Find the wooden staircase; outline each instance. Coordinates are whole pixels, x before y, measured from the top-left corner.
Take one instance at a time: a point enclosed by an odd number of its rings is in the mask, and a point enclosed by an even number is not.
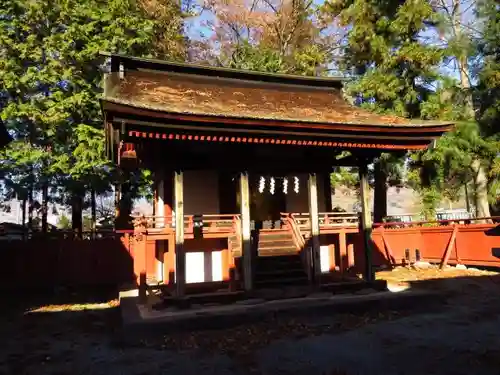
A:
[[[304,286],[308,285],[308,277],[303,264],[300,254],[296,254],[292,255],[257,257],[255,264],[255,287],[258,289],[278,287],[294,285],[300,286]]]
[[[293,235],[288,229],[281,229],[277,230],[259,230],[254,237],[257,249],[257,253],[259,257],[280,256],[297,254],[298,250],[294,240]]]
[[[258,232],[254,238],[256,243],[257,255],[255,262],[255,284],[257,288],[261,288],[278,287],[288,285],[307,285],[308,279],[302,260],[293,237],[293,233],[287,229],[281,230],[262,230]]]

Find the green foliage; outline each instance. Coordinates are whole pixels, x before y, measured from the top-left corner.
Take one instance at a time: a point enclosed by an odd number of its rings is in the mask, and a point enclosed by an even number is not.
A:
[[[500,6],[497,1],[489,0],[479,1],[479,15],[484,21],[484,28],[483,37],[480,43],[479,48],[484,57],[484,65],[479,75],[480,81],[479,87],[480,95],[480,119],[483,131],[485,133],[499,138],[500,132],[500,30]]]
[[[273,73],[293,74],[313,76],[318,75],[318,68],[325,63],[326,57],[326,52],[322,50],[320,46],[314,45],[295,50],[292,55],[284,57],[280,55],[279,51],[270,48],[262,44],[256,45],[251,45],[248,41],[244,41],[232,51],[232,56],[227,66],[231,68],[257,71]]]
[[[359,177],[357,171],[352,168],[344,167],[336,167],[333,173],[330,174],[330,180],[331,186],[334,190],[337,187],[346,187],[350,189],[359,189]]]
[[[498,177],[495,161],[500,153],[494,129],[498,121],[497,99],[500,85],[498,60],[499,38],[499,5],[492,0],[479,1],[479,10],[486,21],[484,31],[486,36],[481,42],[485,63],[481,74],[483,85],[481,105],[481,121],[479,125],[471,120],[471,93],[463,76],[469,74],[466,62],[477,52],[469,31],[462,28],[460,4],[449,8],[445,2],[411,1],[338,0],[325,3],[323,11],[340,18],[342,24],[349,27],[344,67],[353,71],[356,75],[347,91],[357,103],[374,111],[393,113],[407,117],[416,117],[460,122],[455,130],[438,141],[435,148],[412,155],[411,170],[407,183],[420,193],[424,207],[424,216],[432,216],[442,197],[454,202],[461,197],[464,184],[478,177],[478,171],[470,167],[478,161],[487,174],[490,201],[494,202],[498,196]],[[458,61],[461,69],[461,83],[440,73],[437,68],[450,58]],[[429,35],[437,31],[444,43],[428,43]],[[385,168],[393,169],[397,177],[397,168],[392,168],[390,163],[384,163]]]
[[[414,171],[411,177],[411,186],[421,194],[425,208],[432,211],[436,206],[428,206],[440,201],[433,201],[431,198],[439,194],[453,202],[458,201],[463,195],[463,188],[466,183],[474,180],[475,171],[472,167],[474,160],[479,157],[482,161],[482,165],[490,176],[488,186],[490,203],[496,202],[498,195],[498,180],[497,165],[499,156],[500,144],[491,138],[485,137],[481,132],[481,128],[477,122],[462,122],[457,124],[456,128],[443,136],[438,140],[435,147],[412,155],[411,167]]]
[[[65,214],[61,214],[58,218],[57,227],[60,229],[64,230],[71,229],[71,220]]]
[[[28,190],[37,190],[43,182],[54,186],[52,196],[67,204],[70,195],[77,194],[83,196],[85,191],[91,187],[99,193],[109,190],[110,184],[119,178],[113,167],[105,157],[103,123],[98,98],[101,92],[102,70],[106,63],[105,58],[98,54],[102,51],[128,54],[138,56],[171,53],[178,56],[182,53],[181,49],[172,47],[172,40],[180,41],[180,17],[173,17],[181,12],[174,3],[145,1],[139,4],[132,0],[45,0],[41,1],[14,0],[2,3],[0,27],[0,96],[4,103],[0,113],[16,141],[3,152],[0,167],[6,190],[4,197],[8,199],[13,195],[26,195]],[[159,8],[164,11],[169,10],[170,25],[166,21],[167,14],[159,14]]]
[[[405,1],[355,0],[326,1],[323,11],[338,17],[344,26],[349,26],[345,56],[344,67],[354,71],[356,78],[349,87],[348,92],[355,97],[358,103],[377,111],[395,113],[403,116],[420,117],[420,104],[428,95],[427,85],[437,79],[437,66],[443,58],[443,50],[434,46],[422,43],[417,39],[421,33],[426,30],[427,23],[436,21],[438,17],[428,1],[421,0]]]
[[[464,108],[466,104],[467,96],[469,93],[461,89],[458,82],[454,79],[447,77],[441,77],[439,87],[432,93],[428,94],[426,101],[422,102],[420,107],[421,113],[421,117],[428,120],[435,119],[446,121],[467,121],[469,120],[467,112]]]
[[[482,135],[488,137],[490,146],[489,151],[489,158],[486,160],[490,167],[488,172],[489,184],[489,194],[490,202],[495,209],[500,213],[500,95],[500,5],[497,1],[489,0],[480,0],[478,3],[478,16],[484,21],[483,34],[479,44],[479,51],[483,55],[484,63],[479,75],[480,82],[478,86],[480,102],[479,111],[479,119]]]
[[[86,232],[92,231],[93,227],[92,217],[87,215],[86,215],[84,217],[83,215],[82,225],[83,227],[83,231],[88,231]]]
[[[354,74],[347,91],[356,103],[376,111],[417,118],[459,121],[456,129],[440,139],[432,149],[412,154],[407,183],[421,194],[425,216],[431,218],[442,196],[453,202],[461,197],[464,183],[474,180],[473,162],[479,160],[487,175],[490,203],[500,200],[500,14],[498,2],[493,0],[477,0],[476,15],[482,22],[479,44],[464,31],[457,33],[455,20],[433,1],[415,0],[330,0],[320,8],[332,24],[321,25],[316,15],[317,7],[314,2],[304,1],[277,4],[267,2],[252,6],[241,0],[213,1],[208,4],[218,21],[214,28],[219,47],[212,47],[209,55],[221,65],[264,72],[315,75],[325,74],[326,68],[339,63],[332,60],[332,51],[344,47],[341,68]],[[183,21],[182,4],[168,0],[11,0],[2,2],[0,22],[0,113],[15,141],[0,153],[0,175],[3,199],[24,198],[50,184],[52,200],[68,203],[73,195],[83,196],[91,188],[98,194],[106,194],[114,182],[129,182],[128,201],[139,195],[151,198],[153,178],[148,170],[128,174],[118,171],[105,157],[101,114],[98,98],[101,92],[102,72],[107,62],[98,52],[105,51],[183,61],[186,57],[187,36],[182,33]],[[479,102],[476,123],[466,109],[472,92],[461,83],[439,71],[440,63],[450,61],[479,61],[478,84],[474,97]],[[399,185],[403,180],[404,158],[384,154],[378,159],[388,177],[386,185]],[[342,185],[356,189],[359,183],[356,169],[339,167],[331,176],[332,187]],[[437,31],[447,39],[443,45],[428,42],[427,36]]]
[[[237,69],[241,69],[274,73],[286,73],[287,69],[282,59],[277,51],[268,48],[250,45],[246,40],[242,44],[238,45],[232,53],[232,58],[229,60],[228,67]]]

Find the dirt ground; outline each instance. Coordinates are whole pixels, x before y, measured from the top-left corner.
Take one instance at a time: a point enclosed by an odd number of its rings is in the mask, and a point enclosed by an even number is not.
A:
[[[446,292],[438,306],[423,306],[401,311],[375,311],[359,314],[310,315],[293,318],[289,317],[271,316],[265,321],[223,330],[155,336],[132,345],[120,341],[121,328],[117,302],[104,293],[100,296],[73,295],[69,302],[67,293],[60,293],[48,299],[18,298],[5,301],[0,317],[0,336],[3,340],[0,350],[0,374],[167,374],[171,375],[232,374],[308,374],[347,375],[360,374],[381,375],[476,374],[487,375],[500,374],[500,275],[494,272],[450,269],[443,271],[436,269],[418,270],[401,268],[393,271],[379,272],[376,277],[386,279],[390,284],[421,289],[439,290]]]

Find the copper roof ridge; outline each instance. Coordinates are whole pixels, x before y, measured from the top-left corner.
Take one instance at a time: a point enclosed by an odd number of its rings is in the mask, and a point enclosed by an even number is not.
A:
[[[298,90],[309,91],[317,90],[320,91],[325,91],[342,90],[342,87],[330,86],[313,86],[301,84],[285,82],[275,82],[261,81],[242,78],[237,79],[221,76],[209,76],[198,74],[189,75],[193,82],[199,83],[201,81],[214,82],[212,81],[240,84],[248,86],[257,86],[259,85],[266,88],[278,90],[283,87],[294,88]],[[166,71],[159,71],[152,69],[147,69],[141,68],[136,70],[141,72],[164,75],[168,77],[181,78],[185,77],[186,73]],[[128,74],[130,76],[135,73],[129,71],[124,77],[126,79]]]
[[[318,85],[329,87],[341,87],[342,83],[350,78],[343,76],[326,77],[297,75],[280,73],[273,73],[231,68],[221,67],[192,63],[182,63],[150,58],[144,58],[106,52],[100,52],[100,56],[106,56],[116,60],[131,64],[133,66],[149,66],[150,70],[179,71],[185,74],[193,74],[213,76],[218,73],[228,78],[241,79],[233,76],[243,76],[251,79],[249,80],[265,81],[270,79],[280,81],[293,81],[300,82],[305,86],[309,85],[313,86]]]

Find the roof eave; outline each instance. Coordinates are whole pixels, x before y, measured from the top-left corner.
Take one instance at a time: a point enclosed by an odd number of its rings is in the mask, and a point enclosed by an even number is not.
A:
[[[450,130],[454,127],[454,123],[448,122],[436,122],[428,121],[409,124],[367,123],[347,122],[320,122],[297,119],[263,118],[259,118],[236,116],[229,116],[208,114],[171,112],[151,106],[138,106],[126,101],[114,98],[101,98],[101,105],[104,111],[107,102],[117,105],[155,113],[168,117],[185,117],[194,120],[203,120],[200,122],[210,122],[219,123],[222,121],[227,122],[240,121],[251,122],[257,124],[273,123],[284,124],[319,125],[341,125],[357,127],[361,127],[370,132],[375,132],[381,129],[403,130],[411,133],[413,129],[415,132],[424,130],[431,132],[444,133]]]

